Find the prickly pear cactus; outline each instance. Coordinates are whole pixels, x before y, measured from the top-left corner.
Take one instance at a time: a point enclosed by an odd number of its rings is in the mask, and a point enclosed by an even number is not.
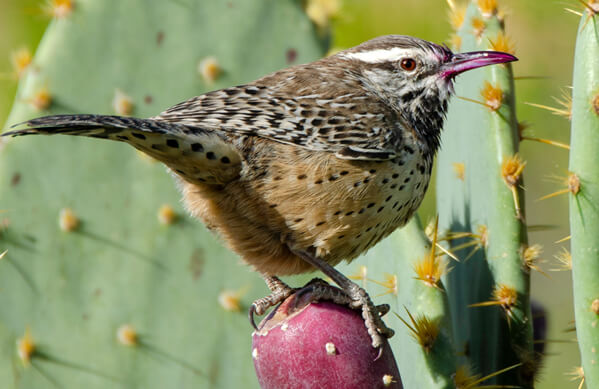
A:
[[[450,247],[461,260],[445,278],[452,311],[456,348],[464,357],[462,362],[474,366],[483,374],[490,374],[516,364],[522,364],[496,378],[498,384],[510,384],[525,388],[532,387],[536,365],[533,350],[529,294],[530,290],[529,267],[526,261],[527,243],[521,174],[525,164],[518,155],[519,135],[515,109],[513,77],[510,64],[485,68],[459,77],[455,86],[457,98],[452,101],[442,139],[443,146],[437,161],[437,200],[440,230],[450,243]],[[479,1],[471,2],[465,11],[454,9],[454,24],[458,27],[454,44],[458,51],[494,50],[511,52],[513,48],[504,31],[503,17],[496,1]]]
[[[590,1],[582,16],[578,32],[574,64],[574,72],[572,96],[572,116],[569,189],[570,195],[570,213],[572,268],[576,330],[585,380],[589,389],[599,386],[599,374],[597,350],[599,346],[599,332],[597,326],[599,318],[599,251],[598,247],[599,225],[599,157],[597,151],[599,147],[599,38],[597,34],[599,27],[599,2]]]
[[[163,166],[143,157],[124,145],[85,139],[34,137],[17,141],[3,140],[0,149],[0,247],[0,284],[0,383],[13,388],[77,387],[96,388],[116,387],[137,388],[257,387],[251,360],[251,330],[245,312],[250,302],[267,293],[262,281],[231,254],[199,223],[185,216],[174,185]],[[54,2],[54,17],[31,65],[25,71],[8,125],[46,114],[79,112],[151,116],[180,101],[210,90],[246,82],[287,65],[311,61],[322,56],[326,46],[296,0],[215,1],[81,1]]]

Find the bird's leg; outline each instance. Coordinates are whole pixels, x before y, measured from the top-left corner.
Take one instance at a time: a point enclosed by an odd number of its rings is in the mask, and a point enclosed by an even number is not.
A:
[[[363,318],[368,332],[372,340],[372,346],[377,348],[383,345],[383,338],[389,338],[394,335],[394,331],[386,326],[381,317],[389,311],[389,306],[385,304],[378,306],[374,305],[366,291],[353,282],[329,264],[313,255],[304,251],[296,251],[295,253],[304,260],[320,270],[326,275],[330,277],[341,289],[344,293],[341,295],[339,289],[329,285],[323,281],[319,282],[313,280],[305,287],[313,289],[314,300],[331,300],[337,303],[346,304],[353,309],[361,309]]]
[[[272,293],[268,296],[259,299],[253,302],[249,310],[249,316],[250,322],[255,329],[258,329],[254,321],[254,314],[263,315],[267,309],[279,303],[298,290],[292,288],[275,276],[262,275],[268,287]]]

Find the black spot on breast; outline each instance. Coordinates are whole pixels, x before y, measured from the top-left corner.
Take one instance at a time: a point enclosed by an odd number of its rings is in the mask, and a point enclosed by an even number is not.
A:
[[[216,155],[212,152],[207,152],[206,155],[207,159],[211,160],[215,160],[216,159]]]
[[[419,165],[418,168],[421,174],[424,174],[425,170],[425,166],[423,165]]]
[[[337,239],[342,239],[346,236],[343,235],[340,235],[340,237],[339,235]]]
[[[303,218],[298,218],[294,220],[294,223],[298,223],[304,220]]]
[[[317,227],[325,224],[325,221],[321,221],[317,223],[316,226]]]
[[[390,179],[386,178],[382,180],[382,184],[386,184],[390,181],[388,180]]]
[[[368,227],[366,230],[366,232],[370,232],[372,229],[372,227]]]
[[[365,212],[365,208],[363,208],[359,210],[358,214],[363,214]]]
[[[358,187],[363,183],[360,181],[356,182],[355,182],[353,186],[356,187]]]
[[[397,206],[399,202],[395,202],[392,207],[393,209]]]
[[[377,213],[380,213],[384,208],[384,206],[381,206],[377,211]],[[378,228],[378,225],[377,226]]]
[[[307,175],[303,174],[299,175],[297,177],[298,180],[306,179],[307,177]]]
[[[270,203],[269,208],[273,209],[271,208],[275,208],[279,205],[277,204],[271,204]]]
[[[396,179],[400,176],[399,175],[398,173],[394,173],[392,176],[392,179]]]
[[[331,128],[332,127],[323,127],[318,129],[318,133],[321,135],[326,135],[330,132]]]
[[[367,208],[371,208],[376,204],[374,203],[369,203],[367,206]]]
[[[345,216],[351,216],[354,212],[355,211],[350,211],[346,213]]]
[[[221,163],[225,164],[229,164],[230,163],[230,159],[226,156],[223,156],[221,159]]]
[[[146,138],[146,136],[145,135],[140,133],[132,132],[131,135],[139,139],[145,140]]]
[[[274,181],[278,181],[282,180],[282,177],[280,176],[277,176],[273,177],[273,179]]]
[[[256,95],[258,92],[258,90],[256,89],[250,88],[246,88],[245,91],[245,93],[252,95]]]
[[[370,168],[369,173],[372,174],[376,173],[376,169],[371,169]]]
[[[397,184],[392,184],[390,187],[391,189],[395,189],[397,186]]]
[[[404,189],[405,187],[405,185],[400,185],[398,189],[400,191]]]
[[[233,96],[239,93],[239,90],[237,89],[225,89],[224,92],[229,96]]]
[[[323,110],[320,110],[317,115],[320,117],[324,117],[323,118],[328,116],[328,115],[327,111]]]
[[[334,215],[335,216],[337,216],[341,214],[342,212],[343,211],[339,210],[335,212]]]
[[[366,178],[363,180],[364,184],[366,184],[370,182],[370,178]]]
[[[385,202],[387,202],[391,200],[392,199],[392,195],[389,195],[385,200]]]
[[[300,110],[300,115],[306,117],[308,117],[312,115],[312,111],[308,110],[302,110],[301,112]]]
[[[178,141],[174,139],[167,139],[166,144],[168,146],[172,148],[178,148],[179,146]]]
[[[415,152],[413,148],[409,146],[404,146],[404,151],[405,151],[410,154],[414,154],[414,152]]]
[[[338,175],[334,174],[332,175],[327,179],[332,182],[333,181],[337,180],[339,177]]]
[[[347,171],[341,171],[339,174],[339,175],[344,176],[350,173]]]
[[[406,183],[408,183],[410,181],[410,177],[406,177],[403,182]]]
[[[194,152],[203,152],[204,150],[203,145],[200,143],[195,143],[191,144],[191,150]]]
[[[129,137],[122,135],[117,135],[117,139],[125,141],[129,140]]]
[[[312,118],[311,124],[314,126],[320,126],[323,122],[323,120],[319,118],[314,118],[313,120]]]
[[[412,175],[414,174],[414,170],[411,170],[409,174]]]
[[[321,179],[318,180],[313,183],[316,184],[322,184],[323,182],[323,180]]]
[[[328,120],[328,124],[332,125],[339,124],[340,120],[337,118],[333,117]]]

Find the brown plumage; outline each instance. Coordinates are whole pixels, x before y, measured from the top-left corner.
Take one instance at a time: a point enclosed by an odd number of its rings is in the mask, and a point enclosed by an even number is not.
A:
[[[181,103],[150,119],[95,115],[63,115],[38,118],[26,122],[27,127],[3,135],[52,134],[82,135],[126,142],[166,164],[177,178],[187,209],[221,237],[228,246],[264,277],[273,294],[254,303],[251,312],[262,313],[294,291],[275,277],[320,269],[340,285],[343,291],[324,288],[322,298],[344,299],[350,306],[361,309],[375,348],[382,344],[382,338],[394,334],[379,318],[389,307],[375,307],[366,293],[332,267],[343,260],[352,260],[409,220],[420,204],[427,187],[454,76],[460,72],[481,66],[515,60],[512,56],[495,52],[452,54],[447,48],[414,38],[402,36],[388,36],[378,38],[320,61],[279,71],[249,84],[208,93]],[[322,283],[313,284],[314,289],[323,290]]]

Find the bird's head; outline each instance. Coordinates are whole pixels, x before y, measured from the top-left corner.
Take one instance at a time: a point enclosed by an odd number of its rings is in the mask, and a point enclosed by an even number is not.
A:
[[[348,62],[346,69],[351,69],[354,76],[359,78],[364,86],[392,107],[419,133],[426,137],[438,138],[448,106],[448,101],[453,93],[453,81],[456,76],[466,71],[489,65],[517,61],[516,57],[507,53],[491,51],[468,52],[455,54],[446,47],[413,37],[397,35],[389,35],[376,38],[348,50],[339,53],[335,56],[343,62]]]

